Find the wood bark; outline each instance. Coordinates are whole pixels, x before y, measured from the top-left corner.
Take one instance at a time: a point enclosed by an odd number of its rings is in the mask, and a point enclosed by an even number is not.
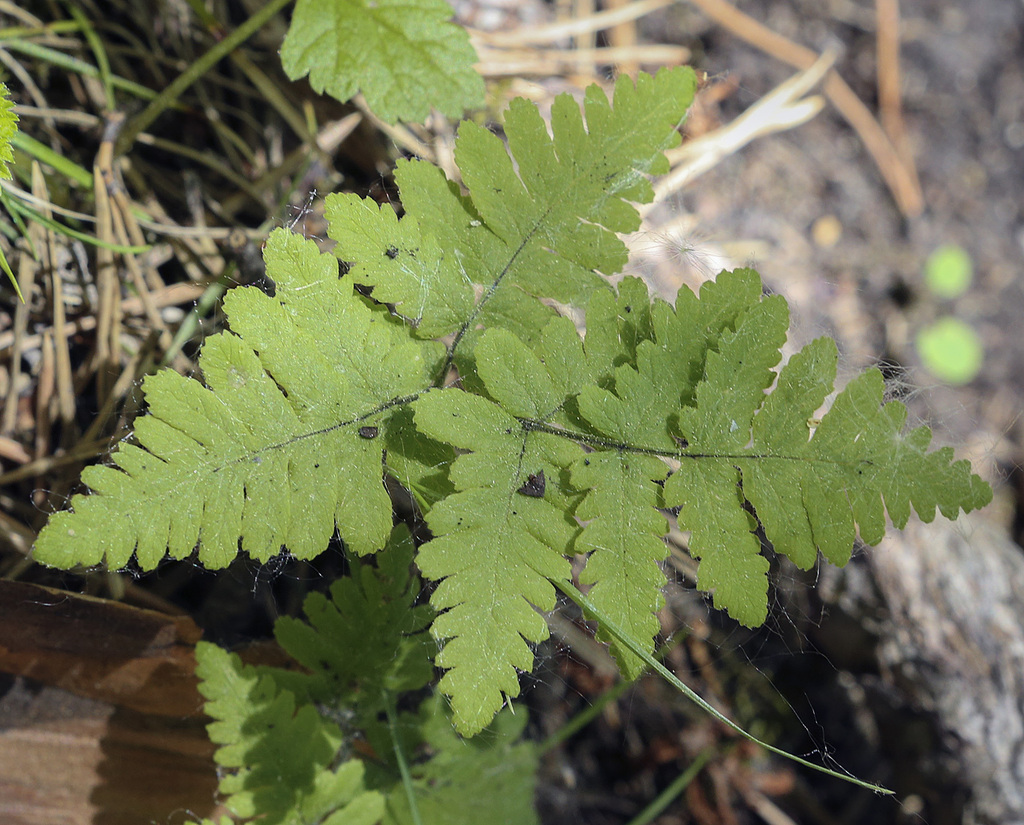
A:
[[[869,549],[847,569],[823,571],[821,595],[833,612],[852,620],[874,637],[873,654],[882,686],[902,696],[909,717],[918,712],[932,721],[955,776],[968,790],[962,813],[964,825],[1016,825],[1024,823],[1024,551],[1000,528],[975,515],[950,523],[940,518],[930,524],[912,522],[904,531],[893,531],[878,548]],[[840,659],[852,651],[840,651],[835,637],[826,644]],[[889,722],[883,728],[891,735],[902,735]]]

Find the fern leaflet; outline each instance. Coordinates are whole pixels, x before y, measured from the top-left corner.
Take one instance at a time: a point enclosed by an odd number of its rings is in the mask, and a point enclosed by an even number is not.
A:
[[[668,171],[663,151],[679,142],[678,126],[692,100],[695,84],[692,71],[681,68],[638,77],[636,85],[620,76],[612,103],[595,85],[588,90],[585,101],[586,122],[572,97],[560,94],[553,105],[551,136],[534,104],[515,99],[504,120],[508,151],[497,136],[471,122],[462,123],[456,144],[456,159],[470,195],[464,197],[433,165],[416,161],[399,162],[396,172],[406,216],[399,223],[391,213],[353,195],[332,195],[327,199],[328,234],[339,242],[336,253],[354,264],[351,275],[359,282],[374,287],[374,296],[393,305],[428,338],[455,332],[459,341],[478,327],[501,326],[532,343],[554,312],[535,298],[543,297],[578,304],[594,291],[608,286],[595,272],[617,272],[627,259],[625,246],[614,233],[637,229],[640,216],[628,201],[647,201],[653,195],[646,175]],[[473,284],[482,287],[477,299]]]
[[[262,561],[286,548],[305,559],[322,552],[340,523],[347,543],[360,554],[381,548],[392,527],[392,504],[381,478],[382,440],[374,437],[395,399],[422,389],[440,353],[439,345],[413,341],[385,315],[370,308],[346,280],[338,278],[337,263],[300,237],[278,229],[265,249],[268,268],[277,286],[273,299],[257,289],[234,289],[224,302],[234,332],[214,335],[204,345],[200,365],[207,386],[165,370],[143,382],[150,413],[136,423],[137,445],[125,444],[113,456],[116,467],[87,467],[82,476],[94,494],[73,498],[74,512],[56,513],[37,541],[34,557],[46,564],[65,567],[104,561],[112,567],[125,566],[133,552],[143,569],[153,568],[167,552],[180,559],[199,547],[199,560],[210,569],[224,566],[237,555],[239,547]]]
[[[349,758],[332,768],[345,737],[337,725],[322,717],[311,703],[298,705],[291,692],[279,689],[271,675],[241,663],[237,656],[203,641],[197,647],[198,669],[207,714],[216,720],[207,727],[211,740],[220,746],[214,759],[230,772],[220,780],[220,789],[234,815],[245,818],[260,817],[259,822],[273,825],[297,822],[322,822],[334,825],[374,825],[384,813],[384,796],[367,788],[364,779],[365,769],[361,761]]]
[[[219,785],[234,815],[264,823],[296,823],[426,825],[449,823],[535,823],[532,803],[537,754],[533,745],[519,741],[527,715],[501,714],[484,736],[467,745],[454,731],[444,704],[437,694],[420,703],[417,711],[394,713],[397,697],[418,691],[432,679],[431,640],[424,631],[432,613],[427,606],[412,606],[419,594],[419,582],[409,572],[415,548],[407,528],[398,527],[374,567],[353,560],[353,574],[332,584],[330,598],[311,593],[304,603],[305,620],[283,617],[275,624],[275,637],[305,670],[243,665],[238,657],[205,642],[197,648],[198,668],[212,742],[220,746],[214,758],[226,770]],[[407,755],[420,754],[410,766],[411,784],[407,789],[398,779],[396,740]],[[419,817],[412,816],[408,792],[412,791]],[[393,715],[393,730],[381,719]]]

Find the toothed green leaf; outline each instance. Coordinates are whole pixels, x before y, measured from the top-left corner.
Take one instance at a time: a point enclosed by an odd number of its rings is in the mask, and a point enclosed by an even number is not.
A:
[[[298,0],[280,53],[285,72],[294,80],[308,74],[311,87],[345,102],[361,90],[372,112],[387,122],[425,120],[432,107],[453,118],[482,103],[484,88],[481,76],[472,67],[477,58],[465,29],[448,22],[453,10],[442,0]]]
[[[592,292],[608,288],[595,272],[615,272],[626,262],[626,248],[616,234],[637,229],[640,217],[630,201],[645,201],[653,195],[646,175],[668,171],[663,151],[679,142],[678,127],[692,99],[696,81],[690,69],[680,68],[640,76],[636,82],[620,76],[611,102],[596,85],[587,90],[584,114],[569,94],[559,95],[552,108],[551,135],[534,104],[515,99],[507,112],[504,126],[508,147],[498,136],[469,121],[461,126],[456,144],[456,160],[470,194],[463,195],[429,164],[419,161],[401,162],[396,170],[405,215],[400,223],[378,211],[375,203],[360,207],[351,196],[328,198],[328,215],[334,218],[328,234],[339,242],[335,253],[353,264],[355,275],[431,334],[453,332],[474,338],[477,326],[503,326],[531,344],[554,313],[534,299],[551,298],[565,303],[584,302]],[[447,306],[436,306],[435,293],[449,297]],[[476,305],[467,317],[459,318],[467,301]],[[483,293],[475,299],[472,284],[480,285]]]
[[[551,501],[552,493],[533,494],[529,477],[557,478],[560,470],[571,462],[576,449],[562,438],[525,430],[518,420],[491,401],[455,389],[430,394],[416,402],[416,426],[429,436],[471,451],[458,457],[450,470],[456,492],[431,508],[426,521],[435,537],[420,548],[417,563],[425,576],[441,581],[430,600],[439,615],[431,627],[436,639],[447,640],[436,661],[446,671],[439,688],[451,696],[455,722],[460,731],[471,736],[487,725],[507,697],[519,694],[519,671],[532,671],[533,655],[527,642],[540,642],[549,635],[545,621],[534,609],[549,610],[554,607],[554,590],[548,578],[568,579],[570,566],[565,558],[574,530],[564,511]]]
[[[681,507],[679,526],[692,531],[690,550],[700,559],[698,586],[713,593],[715,604],[749,627],[763,623],[767,609],[767,562],[753,533],[755,513],[774,548],[805,568],[814,565],[819,549],[829,560],[842,565],[849,557],[857,526],[865,543],[876,544],[883,538],[886,512],[897,527],[905,526],[912,506],[925,522],[934,519],[936,506],[948,517],[986,505],[992,496],[989,486],[971,472],[967,461],[954,461],[951,448],[926,452],[932,435],[924,426],[904,433],[906,410],[899,402],[883,403],[883,380],[875,369],[850,382],[818,423],[811,417],[834,387],[836,354],[832,341],[814,341],[782,368],[775,389],[766,395],[785,334],[785,307],[779,298],[769,298],[744,314],[735,332],[724,339],[719,351],[708,355],[704,379],[696,389],[696,405],[680,412],[679,433],[686,443],[679,470],[666,483],[664,494],[667,504]]]
[[[300,822],[327,822],[337,825],[374,825],[384,813],[384,798],[378,791],[366,789],[363,763],[354,758],[337,763],[336,756],[345,738],[338,726],[322,717],[311,704],[297,703],[292,692],[280,689],[270,674],[243,664],[237,656],[202,641],[196,647],[197,671],[207,713],[214,721],[207,727],[211,740],[219,746],[214,758],[224,771],[219,786],[232,813],[242,818],[256,818],[267,825],[289,825]]]
[[[393,523],[391,501],[382,481],[382,439],[374,437],[386,420],[392,401],[425,386],[433,345],[418,345],[353,292],[351,283],[338,277],[337,263],[300,237],[279,229],[271,237],[266,250],[268,273],[277,285],[273,299],[257,289],[234,289],[224,302],[233,332],[208,338],[199,361],[206,386],[165,369],[143,382],[150,413],[136,422],[135,444],[125,444],[112,456],[115,466],[87,467],[82,476],[93,495],[75,495],[71,511],[56,514],[41,533],[35,548],[36,560],[59,567],[105,562],[112,567],[124,566],[134,553],[141,568],[152,569],[167,554],[180,559],[198,547],[199,560],[209,568],[225,567],[242,550],[263,561],[285,548],[302,559],[320,554],[340,524],[344,541],[359,554],[381,548]]]

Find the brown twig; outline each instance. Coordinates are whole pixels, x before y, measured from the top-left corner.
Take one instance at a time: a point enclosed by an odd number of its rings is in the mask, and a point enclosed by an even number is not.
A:
[[[899,155],[908,173],[919,187],[913,155],[902,115],[900,53],[900,13],[898,0],[876,0],[876,23],[877,82],[879,101],[880,121]]]
[[[909,217],[919,215],[923,208],[923,197],[915,175],[908,170],[889,138],[871,112],[839,75],[833,71],[823,84],[823,92],[858,135],[875,162],[902,213]],[[773,57],[803,70],[814,64],[819,56],[812,50],[791,41],[738,10],[725,0],[689,0],[706,15],[742,39]]]
[[[487,32],[473,29],[470,33],[475,46],[513,47],[549,43],[586,32],[591,32],[613,27],[625,22],[632,21],[647,14],[675,3],[677,0],[639,0],[624,7],[605,10],[586,17],[575,17],[540,26],[522,27],[506,31]]]

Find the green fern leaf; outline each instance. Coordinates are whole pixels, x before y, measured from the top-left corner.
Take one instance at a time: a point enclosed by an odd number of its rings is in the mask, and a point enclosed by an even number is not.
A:
[[[563,511],[538,492],[536,478],[554,478],[575,457],[576,449],[564,440],[547,434],[525,432],[519,420],[484,398],[455,389],[431,393],[416,402],[415,423],[426,434],[472,452],[457,457],[450,471],[456,492],[433,507],[426,520],[435,537],[420,548],[417,563],[425,576],[441,581],[430,602],[441,613],[431,627],[435,638],[448,640],[435,662],[446,670],[439,689],[451,696],[455,722],[461,732],[470,736],[484,728],[504,702],[503,694],[513,697],[519,694],[518,670],[532,670],[533,656],[525,641],[539,642],[548,637],[547,625],[533,606],[546,610],[554,608],[554,590],[548,578],[567,579],[570,569],[565,557],[575,530]]]
[[[18,117],[12,110],[13,104],[9,97],[9,92],[5,84],[0,81],[0,179],[9,179],[13,176],[7,164],[13,161],[13,154],[12,141],[17,130]]]
[[[422,231],[418,222],[408,217],[400,220],[390,205],[378,205],[371,199],[345,193],[327,196],[325,207],[329,236],[338,242],[337,254],[350,263],[349,275],[358,283],[372,287],[375,299],[392,305],[411,322],[420,337],[431,338],[442,336],[462,323],[472,312],[474,301],[472,285],[462,270],[455,267],[456,255],[445,251],[441,240]]]
[[[666,580],[658,564],[667,554],[667,548],[661,538],[667,531],[667,520],[654,509],[659,503],[660,491],[654,483],[667,475],[667,466],[656,458],[617,451],[601,451],[577,462],[572,472],[572,483],[589,490],[576,515],[587,524],[575,546],[576,551],[590,553],[586,566],[580,577],[581,584],[594,584],[589,596],[594,603],[620,621],[634,639],[649,641],[659,632],[660,626],[655,614],[663,604],[661,588]],[[612,643],[612,652],[627,678],[636,678],[646,668],[641,661],[600,629],[598,637]]]
[[[453,10],[442,0],[298,0],[280,53],[285,72],[294,80],[308,74],[312,88],[345,102],[361,90],[374,113],[386,122],[425,120],[432,107],[453,118],[468,108],[478,106],[483,102],[484,83],[473,67],[477,57],[465,29],[448,22]]]
[[[675,310],[662,300],[650,301],[645,284],[632,278],[621,282],[617,303],[596,294],[588,310],[586,348],[593,372],[604,377],[608,387],[593,385],[583,387],[578,396],[578,408],[584,424],[603,439],[594,453],[577,462],[572,471],[572,484],[587,494],[575,515],[586,524],[574,549],[591,554],[579,581],[594,585],[589,598],[637,639],[649,644],[659,628],[654,614],[660,607],[664,576],[657,564],[668,551],[662,539],[668,522],[654,509],[662,500],[657,484],[668,474],[668,466],[650,452],[669,457],[680,449],[675,434],[681,410],[692,403],[707,354],[715,350],[744,313],[759,305],[762,286],[755,272],[723,272],[716,281],[703,284],[699,298],[687,289],[679,293]],[[612,642],[612,651],[626,675],[637,675],[643,664],[600,630],[599,637]]]
[[[541,612],[554,606],[554,585],[569,581],[569,554],[589,555],[581,580],[591,587],[594,608],[649,646],[659,605],[666,507],[677,507],[700,563],[700,584],[740,621],[756,625],[766,613],[767,564],[755,533],[759,521],[776,548],[807,567],[819,554],[844,562],[858,527],[867,542],[880,538],[886,509],[894,523],[904,523],[912,506],[925,519],[983,505],[991,491],[946,449],[929,453],[926,428],[903,433],[905,409],[882,402],[881,377],[872,372],[850,384],[817,426],[809,424],[835,381],[834,350],[815,342],[776,373],[789,316],[782,298],[765,298],[755,272],[723,273],[695,295],[683,289],[674,306],[649,298],[645,284],[628,278],[615,291],[599,274],[615,273],[626,257],[616,233],[636,228],[639,218],[631,202],[651,196],[646,174],[659,172],[693,92],[693,73],[680,69],[618,82],[612,105],[596,87],[587,92],[584,117],[568,96],[554,103],[551,135],[531,104],[514,103],[505,124],[508,143],[472,123],[463,125],[455,151],[468,193],[426,162],[402,162],[397,171],[405,216],[352,196],[331,197],[327,210],[336,255],[351,265],[346,276],[313,244],[279,230],[267,244],[268,273],[278,286],[272,298],[253,288],[232,291],[225,304],[233,333],[211,337],[200,358],[206,386],[165,371],[144,383],[150,411],[109,467],[89,468],[82,477],[94,494],[73,498],[74,512],[54,515],[36,543],[36,557],[49,565],[124,564],[134,552],[143,568],[199,548],[200,562],[220,567],[242,549],[263,560],[283,547],[304,558],[323,550],[336,527],[356,555],[382,547],[393,523],[383,468],[413,492],[433,536],[418,552],[420,571],[435,582],[433,636],[443,647],[436,660],[461,733],[482,731],[534,663],[530,645],[548,636]],[[355,674],[379,693],[418,686],[425,677],[422,639],[399,640],[357,614],[376,600],[390,622],[409,607],[413,584],[393,571],[394,586],[364,574],[308,607],[312,628],[283,622],[282,637],[313,674],[278,675],[274,693],[319,702]],[[585,340],[549,299],[586,308]],[[367,638],[388,649],[392,665],[374,670],[364,657]],[[612,648],[628,675],[639,672],[638,645]],[[390,724],[368,723],[367,740],[379,744],[399,735]],[[439,389],[456,366],[458,387]],[[413,609],[411,631],[427,618]],[[362,701],[351,683],[346,698]]]
[[[415,549],[408,528],[396,527],[386,549],[376,555],[377,567],[355,564],[351,577],[340,578],[330,586],[330,598],[312,592],[304,602],[305,621],[283,616],[275,623],[274,634],[280,645],[309,672],[275,671],[276,683],[308,701],[355,708],[362,719],[374,719],[385,710],[386,696],[421,689],[433,679],[432,655],[437,647],[425,631],[433,615],[428,605],[414,605],[419,596],[419,581],[409,573]]]
[[[482,734],[467,742],[456,734],[441,697],[436,695],[424,701],[414,722],[415,728],[432,754],[431,760],[412,767],[419,822],[423,825],[531,825],[538,821],[533,802],[539,757],[535,744],[520,739],[528,719],[526,712],[503,710]],[[396,787],[389,795],[384,825],[414,825],[417,821],[411,814],[404,788]]]
[[[992,498],[989,486],[971,473],[968,461],[953,461],[951,448],[927,452],[932,434],[925,426],[903,433],[907,409],[898,402],[883,403],[884,387],[880,372],[871,370],[849,384],[816,426],[810,426],[813,414],[833,388],[836,360],[835,343],[823,339],[810,344],[781,370],[775,390],[766,396],[785,335],[787,309],[783,300],[771,297],[745,313],[737,327],[707,359],[704,378],[696,390],[696,404],[681,411],[677,433],[686,441],[679,470],[665,483],[665,502],[681,507],[679,526],[692,531],[690,550],[700,558],[698,586],[713,592],[714,602],[744,624],[754,627],[765,620],[768,564],[752,531],[757,524],[744,502],[749,502],[775,549],[805,568],[814,564],[818,551],[840,565],[848,559],[858,525],[862,540],[875,545],[883,538],[886,509],[897,528],[906,525],[911,505],[926,522],[932,520],[938,506],[947,517],[985,505]]]
[[[579,454],[579,448],[563,438],[530,429],[526,422],[540,422],[555,416],[566,398],[566,383],[582,376],[583,356],[579,336],[565,318],[546,337],[546,346],[561,355],[548,365],[508,331],[497,329],[484,333],[477,351],[479,372],[493,401],[455,389],[431,393],[415,403],[415,421],[421,432],[470,452],[457,458],[449,474],[457,492],[430,509],[426,520],[435,538],[421,546],[417,562],[424,575],[441,581],[430,602],[441,613],[431,628],[436,639],[447,642],[435,661],[447,670],[440,683],[441,690],[451,696],[455,722],[461,732],[473,735],[488,724],[507,696],[519,695],[518,670],[532,670],[533,656],[524,640],[538,642],[548,637],[547,625],[534,609],[551,610],[555,594],[549,578],[566,579],[570,570],[566,558],[575,530],[568,499],[559,490],[558,478]]]
[[[559,95],[552,108],[551,136],[535,105],[522,100],[513,101],[504,123],[508,144],[476,123],[462,123],[456,144],[456,160],[470,194],[464,195],[433,166],[417,161],[399,163],[396,173],[406,214],[401,221],[376,206],[346,195],[328,198],[329,235],[338,241],[337,254],[353,264],[352,275],[432,336],[456,332],[459,339],[474,336],[477,325],[504,327],[531,344],[555,313],[535,300],[548,297],[566,303],[584,303],[589,295],[608,286],[595,272],[615,272],[626,262],[626,248],[616,234],[637,229],[640,217],[631,202],[649,201],[652,191],[646,175],[668,171],[663,151],[679,142],[677,128],[691,102],[696,83],[692,70],[680,68],[638,77],[637,83],[620,76],[611,103],[596,85],[586,91],[585,119],[570,95]],[[474,297],[473,283],[482,287],[481,298]]]
[[[296,705],[295,697],[288,691],[279,689],[272,676],[242,664],[238,657],[202,641],[196,647],[198,676],[207,714],[215,720],[207,727],[211,740],[220,746],[215,755],[216,762],[228,771],[220,781],[220,791],[226,795],[228,806],[237,817],[256,818],[266,825],[283,825],[301,822],[320,822],[334,825],[374,825],[384,813],[384,798],[379,792],[366,789],[363,763],[353,758],[336,763],[344,738],[336,724],[322,718],[311,704]]]
[[[35,559],[58,567],[105,562],[116,568],[125,565],[134,551],[141,568],[152,569],[167,553],[184,558],[198,545],[200,561],[210,569],[227,565],[241,548],[262,561],[286,547],[295,555],[307,559],[322,551],[340,523],[348,545],[361,555],[382,548],[392,526],[392,504],[382,482],[382,439],[374,438],[395,399],[423,389],[440,348],[411,342],[402,329],[368,307],[347,281],[338,279],[337,263],[300,237],[280,229],[271,235],[266,251],[268,273],[278,286],[274,299],[255,289],[233,290],[224,303],[234,334],[218,334],[205,343],[200,362],[207,387],[167,370],[145,379],[144,388],[151,413],[136,422],[137,445],[126,444],[113,456],[116,467],[89,467],[82,477],[94,494],[74,496],[72,511],[56,514],[38,537]],[[345,331],[325,337],[324,330]]]

